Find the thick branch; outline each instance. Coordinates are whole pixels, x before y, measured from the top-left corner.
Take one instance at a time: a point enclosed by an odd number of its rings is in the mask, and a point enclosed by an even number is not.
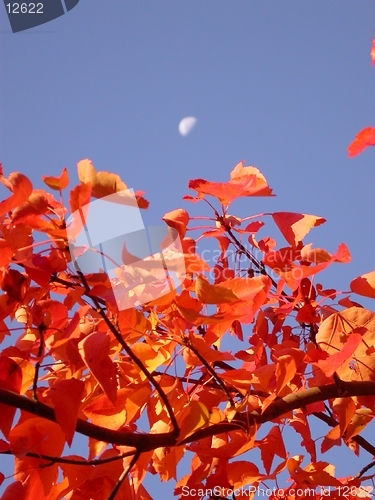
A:
[[[198,430],[179,443],[173,432],[156,434],[140,434],[110,430],[80,419],[77,420],[76,431],[81,434],[102,441],[119,445],[133,446],[142,452],[153,450],[160,447],[180,446],[204,438],[238,429],[247,429],[249,424],[262,424],[283,416],[293,409],[302,408],[309,404],[339,397],[347,397],[373,395],[375,391],[375,381],[366,381],[364,382],[343,382],[344,394],[339,394],[339,390],[335,384],[311,388],[291,394],[277,400],[268,407],[263,414],[255,411],[239,414],[230,422],[224,421]],[[32,400],[7,390],[0,389],[0,402],[9,406],[18,408],[51,421],[56,422],[54,411],[52,407]]]

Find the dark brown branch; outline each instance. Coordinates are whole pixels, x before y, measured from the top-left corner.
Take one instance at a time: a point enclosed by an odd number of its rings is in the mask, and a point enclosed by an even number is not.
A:
[[[370,469],[375,466],[375,461],[373,461],[361,469],[359,473],[354,476],[354,478],[361,478],[364,474],[366,472]]]
[[[137,461],[139,457],[142,454],[138,451],[137,450],[132,459],[125,469],[124,469],[116,483],[107,500],[112,500],[114,499],[122,484],[128,474]]]
[[[76,432],[89,437],[109,443],[137,448],[141,452],[150,451],[160,447],[170,447],[183,445],[204,438],[238,429],[246,430],[249,424],[262,424],[283,416],[294,409],[302,408],[309,404],[339,397],[367,396],[375,394],[375,381],[365,381],[363,382],[343,382],[345,389],[345,396],[340,396],[337,386],[334,384],[302,390],[288,395],[275,401],[267,408],[263,414],[257,411],[238,413],[235,419],[230,422],[225,421],[198,430],[179,443],[174,432],[155,434],[139,434],[107,429],[80,419],[77,420]],[[56,422],[55,414],[53,408],[45,404],[41,403],[7,390],[0,388],[0,402],[7,405],[23,410],[51,421]],[[357,442],[371,453],[375,455],[375,447],[371,447],[371,451],[363,445],[361,436],[355,436]],[[329,416],[324,421],[328,422]]]

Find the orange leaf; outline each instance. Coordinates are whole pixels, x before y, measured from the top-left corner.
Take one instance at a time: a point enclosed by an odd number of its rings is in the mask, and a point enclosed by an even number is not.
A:
[[[35,192],[31,194],[26,202],[22,204],[17,206],[14,210],[12,214],[12,219],[13,223],[20,223],[24,221],[28,217],[34,215],[40,215],[44,214],[48,211],[49,203],[47,197],[43,193],[39,192],[37,193]]]
[[[375,271],[364,274],[356,278],[350,283],[350,287],[351,291],[359,295],[372,298],[375,298]]]
[[[12,260],[13,252],[11,245],[4,239],[0,237],[0,267],[7,267],[11,260]]]
[[[114,430],[118,430],[125,425],[131,423],[139,413],[142,407],[151,395],[151,388],[147,385],[139,385],[131,385],[124,389],[119,389],[117,393],[117,398],[115,402],[111,402],[105,394],[101,394],[86,406],[84,407],[83,412],[90,420],[94,424]]]
[[[48,394],[53,403],[57,422],[65,434],[68,445],[71,445],[76,426],[80,406],[84,390],[84,384],[81,380],[72,379],[68,380],[59,380],[55,382],[53,386],[49,389]]]
[[[274,426],[267,435],[261,440],[254,443],[259,447],[263,464],[268,475],[271,469],[272,463],[275,455],[279,456],[280,458],[285,459],[286,457],[286,452],[282,436],[280,430],[279,426]]]
[[[318,226],[327,221],[323,218],[312,215],[309,215],[297,213],[283,212],[274,212],[272,216],[276,224],[289,244],[294,247],[307,235],[311,228]]]
[[[189,215],[184,209],[179,209],[166,213],[162,218],[169,226],[177,230],[181,239],[185,237],[186,231],[186,227],[189,221]]]
[[[52,486],[57,479],[58,468],[57,464],[53,464],[49,461],[38,458],[33,458],[25,456],[26,452],[59,457],[64,447],[65,437],[59,425],[40,417],[29,416],[31,415],[21,411],[21,416],[18,423],[9,433],[9,438],[12,448],[12,452],[16,455],[15,464],[15,479],[21,481],[28,491],[27,499],[38,498],[48,498],[48,494]],[[48,463],[48,467],[40,466]]]
[[[297,367],[296,360],[293,355],[287,355],[283,355],[277,358],[277,361],[275,373],[277,383],[276,390],[276,394],[277,396],[292,379],[293,379],[297,372]]]
[[[334,446],[341,446],[341,438],[340,427],[341,426],[337,425],[328,432],[324,437],[321,444],[321,453],[324,453],[330,449]]]
[[[372,44],[371,48],[370,53],[372,64],[373,66],[375,63],[375,38],[372,43]]]
[[[6,199],[0,202],[0,217],[16,207],[23,204],[29,197],[31,195],[33,187],[30,181],[27,177],[20,173],[16,172],[9,175],[8,179],[4,178],[1,170],[0,177],[0,182],[5,186],[12,191],[12,195]]]
[[[203,198],[205,194],[215,197],[224,205],[229,205],[231,202],[239,197],[248,196],[272,196],[272,191],[268,186],[267,181],[257,168],[251,166],[243,167],[243,162],[239,162],[235,167],[230,174],[230,181],[225,183],[210,182],[202,179],[197,179],[189,181],[189,188],[197,191],[198,195],[196,199],[189,197],[184,198],[194,201]]]
[[[293,417],[289,421],[289,425],[294,428],[294,430],[300,434],[302,438],[301,445],[305,447],[306,450],[310,455],[312,461],[316,461],[316,453],[315,442],[312,440],[310,430],[309,424],[304,411],[305,410],[297,409],[293,411]]]
[[[86,183],[81,184],[76,186],[70,192],[70,196],[69,203],[72,213],[80,209],[86,205],[89,204],[91,196],[91,185]]]
[[[318,361],[318,365],[323,367],[329,373],[332,371],[328,362],[331,359],[334,364],[336,360],[341,361],[340,356],[347,358],[336,369],[337,374],[342,380],[347,381],[375,380],[375,358],[371,352],[371,348],[375,343],[375,313],[360,307],[352,307],[339,313],[332,314],[322,322],[317,335],[316,340],[321,349],[331,355],[326,364],[322,361]],[[360,341],[356,348],[352,350],[359,340]],[[341,350],[345,352],[341,356]]]
[[[357,155],[363,151],[366,147],[375,145],[375,128],[370,127],[366,127],[359,132],[355,137],[352,143],[347,148],[349,158]]]
[[[0,387],[2,388],[19,394],[22,384],[22,371],[18,364],[12,359],[3,355],[0,358]],[[6,438],[12,426],[13,419],[16,411],[16,408],[0,403],[0,429]]]
[[[356,406],[352,398],[334,398],[332,405],[334,412],[338,418],[340,433],[340,437],[343,435],[354,415],[356,411]]]
[[[326,377],[331,377],[343,364],[347,360],[352,357],[353,354],[362,340],[362,336],[360,334],[352,333],[348,337],[346,342],[340,351],[333,354],[326,359],[320,360],[316,363],[318,367],[322,370]]]
[[[197,430],[205,426],[209,422],[210,414],[204,404],[200,402],[196,401],[191,401],[178,413],[177,418],[180,429],[179,440],[182,441],[187,437],[194,433]]]
[[[222,304],[239,301],[239,299],[230,289],[222,287],[223,286],[209,284],[207,280],[203,276],[199,275],[196,279],[195,286],[195,292],[198,299],[204,304]]]
[[[256,482],[264,476],[259,472],[259,471],[255,464],[249,462],[243,461],[234,461],[227,465],[227,469],[228,479],[230,483],[233,487],[233,489],[237,489],[249,484]]]
[[[66,168],[67,167],[64,167],[61,172],[60,176],[56,177],[52,176],[42,176],[42,179],[45,183],[49,187],[54,190],[58,190],[60,191],[64,189],[68,186],[69,182],[68,172]]]
[[[3,494],[1,498],[1,500],[24,500],[26,496],[26,490],[20,481],[16,481],[8,485]]]
[[[115,366],[109,357],[110,340],[108,335],[103,332],[93,332],[78,343],[79,351],[84,362],[105,393],[111,401],[115,401],[117,389],[116,370]]]
[[[82,183],[90,183],[92,190],[92,196],[96,198],[102,198],[118,192],[128,190],[127,186],[117,174],[104,171],[97,172],[89,159],[85,159],[77,163],[77,171],[79,179]],[[145,209],[148,208],[148,201],[142,197],[143,191],[136,191],[134,194],[139,208]],[[132,205],[134,197],[132,196],[130,201]]]

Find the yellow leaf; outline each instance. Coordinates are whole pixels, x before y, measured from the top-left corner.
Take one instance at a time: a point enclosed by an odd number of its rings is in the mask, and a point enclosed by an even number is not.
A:
[[[210,284],[205,278],[199,275],[196,279],[195,290],[198,299],[204,304],[221,304],[240,301],[239,299],[231,290],[215,285]]]
[[[177,416],[178,423],[180,428],[179,440],[181,441],[192,434],[197,430],[205,426],[210,419],[210,414],[207,409],[205,405],[197,401],[190,401],[181,411]]]

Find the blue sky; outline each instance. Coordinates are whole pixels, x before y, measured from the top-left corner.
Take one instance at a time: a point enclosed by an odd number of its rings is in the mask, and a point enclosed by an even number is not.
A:
[[[244,217],[259,212],[290,211],[309,213],[325,217],[328,222],[314,230],[305,240],[333,252],[341,242],[347,243],[353,258],[352,264],[333,267],[322,276],[322,283],[346,290],[352,278],[375,269],[374,149],[370,148],[357,157],[348,160],[346,149],[358,131],[367,125],[375,126],[374,99],[375,68],[371,68],[369,52],[375,33],[375,10],[373,1],[317,0],[313,2],[237,0],[136,0],[80,0],[79,4],[67,14],[49,23],[18,34],[12,34],[5,11],[0,9],[0,156],[5,174],[18,170],[28,175],[36,187],[42,187],[41,175],[58,175],[64,165],[68,168],[73,184],[77,180],[75,163],[84,158],[90,158],[97,169],[118,173],[129,187],[144,190],[151,206],[144,218],[146,223],[157,224],[164,213],[178,207],[209,215],[203,206],[194,207],[180,198],[187,193],[188,180],[196,177],[224,182],[240,159],[259,168],[277,194],[277,198],[249,199],[234,202],[230,212]],[[178,122],[189,114],[199,120],[192,133],[183,138],[178,132]]]

